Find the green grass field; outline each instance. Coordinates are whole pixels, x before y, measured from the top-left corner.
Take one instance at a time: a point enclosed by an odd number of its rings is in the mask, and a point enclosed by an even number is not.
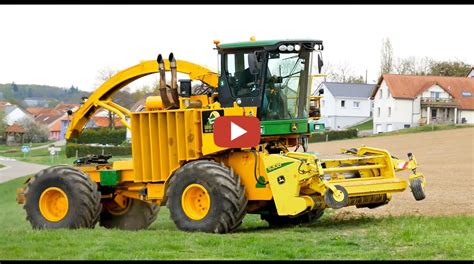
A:
[[[15,190],[26,178],[20,178],[0,185],[0,259],[7,260],[120,260],[153,259],[157,260],[180,259],[230,259],[234,260],[295,259],[347,259],[370,260],[403,259],[434,259],[438,260],[455,259],[474,259],[474,244],[473,235],[474,216],[434,217],[411,216],[374,218],[366,217],[343,220],[336,220],[332,211],[328,211],[321,219],[307,225],[278,229],[271,229],[256,215],[247,215],[242,226],[233,233],[223,234],[188,233],[177,230],[169,216],[168,210],[163,206],[156,221],[148,230],[134,231],[109,230],[99,226],[94,229],[70,230],[32,230],[30,224],[25,219],[25,212],[15,201]]]
[[[354,129],[358,129],[359,131],[364,130],[372,130],[373,128],[373,119],[371,119],[367,121],[358,125],[351,127],[349,128]]]
[[[29,142],[24,144],[17,145],[11,146],[13,145],[0,145],[0,152],[8,151],[12,151],[12,152],[16,151],[21,152],[21,149],[23,145],[27,145],[30,146]],[[54,144],[54,141],[46,141],[48,142],[37,143],[33,143],[32,142],[31,147],[36,147],[46,145]]]

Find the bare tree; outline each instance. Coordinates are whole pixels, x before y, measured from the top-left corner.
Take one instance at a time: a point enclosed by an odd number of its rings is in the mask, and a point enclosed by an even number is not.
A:
[[[95,85],[98,87],[99,87],[104,83],[115,75],[118,71],[109,67],[106,67],[99,70],[98,75],[96,78],[98,84]],[[109,111],[108,110],[109,126],[111,128],[115,128],[115,124],[114,119],[115,121],[115,115],[113,112]]]
[[[429,74],[433,64],[433,60],[432,59],[428,57],[418,58],[411,56],[413,57],[403,58],[397,58],[394,64],[394,72],[398,74],[419,75],[425,75]]]
[[[31,118],[26,117],[21,119],[18,122],[21,127],[25,130],[24,139],[25,142],[30,142],[35,143],[40,142],[44,142],[48,140],[48,128],[44,125],[35,121],[35,120]]]
[[[386,38],[382,40],[381,56],[381,63],[380,68],[381,74],[385,74],[390,73],[393,71],[393,50],[391,42],[389,38]]]
[[[364,79],[361,75],[357,75],[355,74],[353,69],[348,62],[343,62],[345,63],[334,65],[329,63],[325,66],[325,70],[324,72],[328,75],[327,79],[330,81],[348,83],[365,83]]]

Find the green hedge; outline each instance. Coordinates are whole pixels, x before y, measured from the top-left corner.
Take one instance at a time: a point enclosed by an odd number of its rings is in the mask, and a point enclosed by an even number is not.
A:
[[[81,157],[85,156],[89,154],[95,154],[97,155],[102,154],[102,150],[104,149],[104,154],[108,154],[114,156],[122,156],[131,155],[131,145],[123,146],[107,147],[95,146],[91,146],[83,144],[67,143],[66,148],[66,156],[67,158],[76,156],[76,150],[78,150],[78,156]]]
[[[356,129],[347,129],[349,130],[333,131],[326,131],[326,132],[314,135],[309,138],[309,142],[311,143],[318,142],[322,142],[326,141],[326,134],[328,138],[328,141],[335,140],[350,138],[354,138],[357,137],[358,130]]]
[[[88,128],[83,130],[83,131],[77,139],[77,143],[75,139],[70,140],[72,143],[85,144],[95,143],[106,144],[120,145],[126,138],[126,128],[116,128],[114,129],[106,127],[104,128]]]

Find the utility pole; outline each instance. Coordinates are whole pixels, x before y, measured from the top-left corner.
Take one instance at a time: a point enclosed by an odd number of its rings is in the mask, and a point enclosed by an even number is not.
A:
[[[365,81],[366,85],[367,83],[367,76],[368,70],[366,68]]]

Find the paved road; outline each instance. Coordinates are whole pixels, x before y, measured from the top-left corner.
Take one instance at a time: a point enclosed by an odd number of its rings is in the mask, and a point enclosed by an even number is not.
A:
[[[17,178],[31,174],[34,174],[43,169],[50,166],[36,164],[17,161],[14,159],[4,157],[0,157],[0,163],[6,166],[0,169],[0,183],[1,183]]]

